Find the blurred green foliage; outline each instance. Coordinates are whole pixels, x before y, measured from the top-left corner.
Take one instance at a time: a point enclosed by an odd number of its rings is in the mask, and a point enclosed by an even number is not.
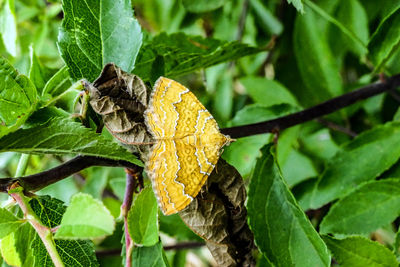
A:
[[[388,76],[400,73],[400,3],[396,0],[379,1],[371,0],[271,0],[239,0],[197,1],[175,0],[90,1],[66,0],[0,0],[0,168],[0,177],[14,177],[21,153],[30,153],[25,175],[38,173],[56,166],[78,154],[109,157],[141,164],[137,158],[116,144],[105,130],[100,136],[90,128],[86,130],[72,115],[80,110],[76,106],[81,77],[93,82],[106,62],[114,62],[125,70],[138,75],[150,85],[160,76],[169,76],[191,89],[217,120],[221,128],[260,122],[292,113],[376,81],[379,74]],[[275,139],[271,133],[240,138],[226,148],[222,157],[239,171],[249,188],[249,220],[259,251],[259,266],[329,266],[331,256],[342,266],[394,266],[399,253],[398,190],[400,148],[398,91],[365,100],[318,120],[305,123],[280,132],[275,149],[267,145]],[[96,262],[94,252],[121,250],[123,237],[120,210],[125,188],[125,172],[120,168],[92,167],[41,190],[36,194],[52,196],[32,200],[35,208],[52,227],[59,224],[71,197],[79,192],[86,193],[85,198],[111,213],[96,213],[92,219],[117,220],[116,230],[105,238],[89,236],[94,240],[57,240],[57,246],[73,248],[60,256],[68,262],[86,257],[81,263],[87,266],[120,266],[123,258],[117,253],[110,255],[99,253]],[[178,215],[168,216],[157,215],[154,197],[148,188],[133,201],[138,205],[149,202],[148,210],[134,209],[130,215],[129,231],[136,242],[146,246],[134,248],[132,259],[137,264],[163,266],[181,266],[200,263],[215,264],[206,248],[177,251],[164,251],[163,247],[179,241],[202,241],[183,222]],[[49,259],[41,242],[30,226],[17,219],[22,214],[12,207],[6,194],[1,194],[0,224],[2,237],[0,249],[2,265],[38,266]],[[75,232],[79,239],[92,232],[88,223],[83,230]],[[348,237],[355,234],[371,236],[383,245],[360,236]],[[297,249],[307,248],[307,256]],[[26,244],[32,244],[35,255],[29,248]],[[145,187],[149,188],[149,181],[145,178]]]

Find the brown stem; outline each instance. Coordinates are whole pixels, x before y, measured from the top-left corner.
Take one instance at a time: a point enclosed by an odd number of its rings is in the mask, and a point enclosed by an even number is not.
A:
[[[136,167],[131,169],[127,168],[125,169],[126,173],[126,186],[125,190],[124,199],[121,208],[121,212],[124,218],[124,226],[125,240],[126,254],[126,258],[125,267],[132,267],[132,261],[131,256],[134,245],[130,236],[128,229],[128,214],[132,204],[133,195],[136,191],[138,194],[137,189],[139,185],[139,178],[142,172],[142,167]]]
[[[221,132],[231,136],[231,138],[237,138],[271,132],[275,129],[279,131],[310,120],[315,119],[336,111],[342,108],[350,105],[356,102],[376,95],[388,91],[392,91],[400,85],[400,73],[378,83],[372,84],[362,88],[332,99],[318,105],[309,108],[302,111],[275,119],[259,123],[222,129]],[[119,167],[136,168],[136,165],[126,161],[120,161],[88,156],[78,156],[73,159],[50,170],[29,176],[16,178],[4,178],[0,179],[0,192],[6,193],[11,184],[18,181],[23,186],[26,191],[36,191],[48,185],[63,179],[90,166],[102,166]]]
[[[235,139],[238,138],[255,135],[264,133],[268,133],[274,130],[281,130],[306,122],[323,116],[334,112],[340,109],[350,105],[356,102],[376,95],[385,92],[393,90],[400,85],[400,74],[388,78],[386,81],[369,85],[362,88],[334,98],[322,103],[299,112],[295,113],[275,119],[259,123],[222,129],[221,132]]]
[[[351,130],[347,128],[330,121],[320,118],[316,118],[317,122],[318,122],[335,131],[341,132],[353,138],[357,136],[357,133],[356,133]]]
[[[27,176],[23,177],[11,178],[4,178],[0,179],[0,192],[4,192],[6,193],[8,189],[13,183],[18,181],[25,191],[36,191],[47,186],[63,179],[69,176],[86,168],[93,166],[125,167],[132,168],[136,168],[136,165],[127,161],[118,160],[114,160],[90,156],[78,156],[56,167],[46,171],[32,175]]]

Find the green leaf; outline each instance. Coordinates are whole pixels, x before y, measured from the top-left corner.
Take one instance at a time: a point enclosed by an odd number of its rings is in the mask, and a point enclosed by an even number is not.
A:
[[[279,35],[281,34],[283,30],[283,26],[282,24],[265,5],[267,3],[264,3],[259,0],[253,0],[249,2],[251,6],[253,11],[264,30],[270,34]]]
[[[0,247],[2,256],[9,265],[2,265],[2,267],[9,266],[33,267],[33,258],[31,246],[32,241],[36,234],[33,228],[29,223],[25,223],[19,227],[16,231],[1,239],[1,243]]]
[[[110,172],[111,168],[96,167],[92,167],[86,178],[85,184],[81,190],[81,192],[89,194],[93,196],[94,198],[101,199],[104,201],[104,199],[102,199],[102,195],[106,186],[107,186],[108,181],[108,177],[110,177]]]
[[[306,150],[307,154],[310,154],[324,160],[332,158],[338,151],[340,148],[334,141],[328,128],[324,128],[315,132],[302,136],[301,141],[302,145],[304,145],[303,149]]]
[[[162,33],[153,38],[152,42],[142,47],[137,58],[137,62],[133,71],[137,75],[144,81],[154,80],[160,76],[175,76],[188,73],[227,61],[232,61],[244,56],[256,53],[262,50],[237,42],[228,42],[210,38],[205,38],[198,36],[190,36],[183,33],[177,33],[169,35]]]
[[[234,142],[224,149],[222,157],[236,168],[242,176],[246,177],[250,174],[255,164],[256,158],[259,156],[261,147],[270,142],[270,134],[262,134],[264,135],[259,135],[241,138]],[[255,123],[272,119],[289,114],[297,110],[291,106],[285,104],[268,107],[258,104],[251,104],[253,105],[248,105],[236,113],[235,117],[230,121],[229,126],[237,126],[251,123]]]
[[[145,246],[152,246],[156,244],[159,240],[159,235],[158,214],[158,210],[157,201],[151,188],[144,188],[139,194],[136,198],[129,212],[128,217],[128,230],[131,237],[133,241],[137,244]]]
[[[55,240],[56,247],[65,266],[79,266],[92,267],[99,266],[96,258],[94,245],[91,241],[79,240]],[[34,267],[52,267],[54,266],[39,236],[36,236],[32,243],[32,247],[34,256]]]
[[[17,72],[6,59],[0,57],[0,137],[5,135],[18,129],[26,120],[35,109],[37,100],[36,97],[37,92],[32,82],[26,76],[18,74]]]
[[[329,212],[324,218],[320,226],[320,233],[351,234],[366,234],[392,222],[400,215],[400,180],[396,179],[385,179],[366,183],[341,199],[330,208]]]
[[[374,33],[371,38],[368,44],[369,53],[369,57],[375,65],[375,70],[379,71],[391,57],[397,51],[400,44],[400,7],[398,7],[381,22],[378,28]]]
[[[272,146],[267,146],[262,149],[262,156],[257,162],[249,187],[248,202],[247,204],[249,225],[253,232],[255,241],[257,246],[267,259],[272,262],[275,266],[330,266],[330,257],[325,245],[296,201],[284,182],[278,166],[277,165],[273,153],[270,152]]]
[[[2,208],[0,208],[0,239],[15,231],[20,227],[23,222],[16,217],[10,212],[6,209]]]
[[[233,105],[233,80],[232,76],[228,70],[226,70],[225,73],[219,82],[214,95],[213,104],[214,117],[218,119],[216,120],[227,121],[231,116]]]
[[[398,266],[398,263],[393,253],[385,247],[377,242],[372,241],[363,237],[357,236],[350,237],[343,239],[338,239],[328,236],[323,236],[323,239],[332,253],[334,257],[341,267],[362,267],[366,266],[371,267],[381,267],[385,266],[389,267]]]
[[[14,6],[14,0],[5,0],[0,3],[0,34],[3,40],[6,49],[12,56],[16,57],[17,53],[17,47],[16,43],[17,37],[17,30]]]
[[[47,82],[44,87],[43,91],[43,95],[48,94],[52,96],[57,96],[66,91],[72,84],[68,69],[65,65],[51,77]]]
[[[57,250],[65,266],[83,266],[87,267],[98,266],[96,258],[93,244],[91,241],[81,240],[55,240]],[[53,228],[59,225],[61,222],[62,217],[66,209],[62,201],[46,196],[41,196],[30,201],[30,205],[43,224],[48,227]],[[37,234],[32,243],[32,247],[35,262],[34,267],[50,267],[54,266],[41,240]]]
[[[349,37],[352,42],[357,45],[359,50],[361,54],[365,54],[367,52],[366,43],[362,38],[361,40],[359,33],[356,34],[354,33],[361,29],[352,29],[352,25],[344,25],[329,14],[329,8],[332,9],[337,1],[328,1],[324,3],[330,3],[330,7],[325,4],[325,7],[328,11],[326,11],[322,8],[317,5],[313,2],[309,0],[304,0],[307,6],[310,8],[320,16],[337,27],[344,34]],[[365,24],[365,14],[358,12],[359,17],[356,17],[360,24]],[[358,9],[363,7],[359,5],[357,6],[354,5],[348,8],[353,8]],[[320,5],[324,5],[323,1]],[[368,25],[364,25],[365,28]],[[366,30],[368,29],[363,29]]]
[[[163,248],[161,242],[158,242],[158,243],[152,246],[148,247],[135,247],[132,252],[132,266],[155,266],[160,267],[169,266],[164,254]]]
[[[368,43],[369,35],[368,22],[368,18],[365,10],[361,3],[357,0],[348,0],[340,3],[337,13],[338,21],[342,22],[342,27],[339,27],[336,23],[336,28],[332,30],[333,51],[334,50],[336,56],[339,51],[343,53],[350,50],[357,55],[361,56],[365,55],[368,51],[366,48],[366,44]],[[354,37],[347,35],[345,29],[351,32]]]
[[[36,233],[33,227],[28,223],[26,223],[21,226],[17,231],[13,233],[13,237],[14,235],[16,249],[20,259],[22,267],[29,267],[33,266],[34,259],[31,246],[32,242],[35,237]]]
[[[302,88],[301,95],[299,95],[300,102],[305,105],[310,105],[317,104],[342,93],[342,83],[339,69],[328,45],[325,35],[317,25],[319,24],[314,12],[310,8],[306,8],[306,13],[303,15],[298,14],[295,22],[294,35],[294,50],[297,63],[303,81],[306,87]]]
[[[400,255],[400,231],[398,230],[395,236],[395,241],[393,245],[393,251],[397,257]]]
[[[21,261],[19,253],[18,255],[16,240],[13,232],[7,236],[1,239],[0,246],[2,256],[6,262],[3,263],[3,267],[4,265],[8,267],[9,266],[21,266]],[[9,265],[5,265],[4,263],[6,263]]]
[[[316,209],[344,195],[361,183],[373,179],[382,173],[395,163],[400,158],[400,122],[392,122],[375,128],[361,134],[352,141],[347,144],[329,161],[325,170],[322,175],[308,191],[299,197],[299,202],[304,209]]]
[[[282,172],[285,179],[289,187],[291,187],[309,178],[316,177],[318,174],[310,158],[309,158],[302,153],[293,149],[289,153],[289,154],[287,159],[282,166]]]
[[[182,3],[186,10],[190,12],[197,13],[208,12],[216,9],[219,8],[224,5],[227,1],[228,0],[216,0],[212,1],[204,0],[199,0],[195,1],[189,0],[182,0]]]
[[[95,199],[88,194],[78,193],[71,198],[70,204],[64,214],[59,228],[55,234],[55,238],[62,239],[89,239],[101,237],[112,234],[115,228],[115,223],[114,218],[109,211],[103,204],[101,201]]]
[[[160,222],[160,231],[170,236],[179,240],[201,240],[183,221],[179,215],[180,214],[175,214],[166,216],[162,214],[159,218]]]
[[[40,124],[28,129],[21,129],[11,135],[8,135],[0,139],[0,152],[11,151],[30,154],[55,154],[59,155],[66,154],[76,154],[101,157],[116,160],[126,160],[138,165],[143,165],[135,156],[117,144],[109,140],[87,128],[83,127],[81,124],[68,119],[56,117],[43,124]]]
[[[108,182],[114,194],[122,201],[123,201],[125,193],[126,183],[126,179],[124,178],[114,178]]]
[[[61,55],[69,68],[71,76],[74,80],[85,78],[91,82],[96,79],[105,64],[113,62],[125,71],[130,72],[135,65],[135,61],[142,42],[142,35],[140,26],[138,22],[134,17],[132,12],[131,1],[128,0],[118,1],[109,0],[97,1],[62,0],[64,14],[64,18],[59,32],[58,43]]]
[[[266,106],[270,106],[278,104],[290,104],[293,106],[298,106],[298,103],[294,96],[282,85],[279,82],[260,77],[250,76],[246,76],[248,77],[241,78],[240,81],[245,87],[247,92],[255,103],[259,103]]]
[[[29,78],[35,86],[37,90],[39,95],[41,95],[41,93],[46,83],[51,77],[52,72],[49,69],[42,65],[31,46],[30,49],[30,61]]]
[[[297,10],[299,12],[303,14],[304,12],[304,7],[302,1],[303,0],[287,0],[288,3],[293,5]]]

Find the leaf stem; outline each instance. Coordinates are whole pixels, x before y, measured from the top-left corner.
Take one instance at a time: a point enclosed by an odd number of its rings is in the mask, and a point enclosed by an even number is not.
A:
[[[25,219],[30,223],[37,233],[41,239],[53,263],[57,267],[63,267],[65,266],[58,252],[50,229],[43,225],[40,220],[30,206],[27,198],[23,194],[23,188],[19,186],[12,188],[9,192],[10,196],[14,198],[14,199],[18,204],[23,212]]]
[[[84,85],[83,85],[82,81],[78,81],[73,84],[66,90],[62,93],[58,95],[59,96],[53,98],[42,106],[45,107],[46,107],[56,102],[60,99],[67,94],[72,91],[75,91],[79,92],[83,90],[84,89]]]
[[[24,175],[26,171],[28,164],[28,163],[30,156],[29,154],[21,154],[18,164],[16,172],[15,177],[19,177]]]

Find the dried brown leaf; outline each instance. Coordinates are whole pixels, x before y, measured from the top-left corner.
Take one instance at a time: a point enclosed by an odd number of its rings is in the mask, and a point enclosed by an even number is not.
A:
[[[92,84],[86,86],[90,93],[90,104],[94,111],[102,116],[103,122],[112,135],[124,144],[131,145],[137,145],[141,143],[151,142],[151,137],[146,128],[143,114],[149,99],[149,91],[145,84],[138,76],[123,72],[121,69],[110,63],[106,65],[98,79]],[[137,146],[130,146],[135,153]]]
[[[248,226],[246,217],[247,211],[244,205],[246,197],[246,193],[242,178],[235,168],[220,158],[216,168],[210,176],[206,185],[202,188],[202,192],[195,198],[189,206],[179,213],[184,222],[197,234],[205,240],[209,249],[219,266],[253,266],[255,261],[252,255],[252,251],[254,247],[253,236]]]

